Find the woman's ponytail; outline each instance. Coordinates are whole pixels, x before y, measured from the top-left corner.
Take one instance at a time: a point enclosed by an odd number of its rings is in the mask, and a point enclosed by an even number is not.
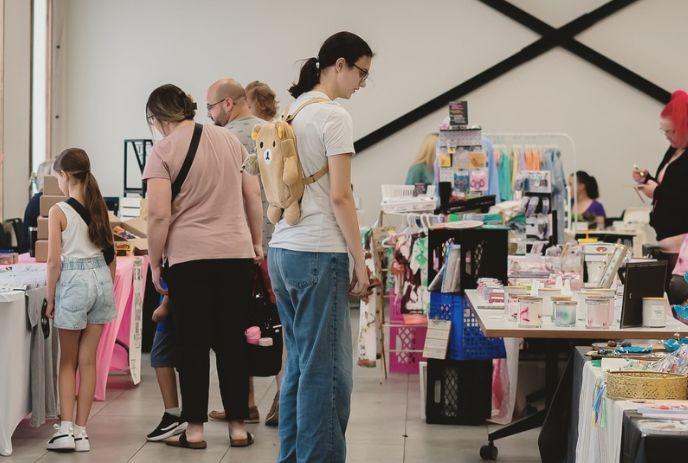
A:
[[[91,242],[99,248],[105,250],[111,250],[114,246],[113,234],[110,226],[107,208],[99,188],[97,181],[91,172],[90,160],[84,150],[77,148],[70,148],[62,152],[56,159],[53,166],[54,171],[67,173],[72,176],[84,186],[84,205],[90,216],[91,220],[88,226],[88,232]]]
[[[298,82],[293,84],[289,89],[289,93],[295,98],[297,98],[302,94],[311,90],[319,83],[320,73],[318,58],[312,57],[305,61],[301,69]]]
[[[317,57],[307,59],[302,66],[300,73],[298,82],[293,84],[289,89],[289,93],[295,98],[306,92],[310,91],[319,83],[321,71],[331,66],[335,65],[338,59],[344,58],[349,67],[353,67],[360,57],[373,57],[373,53],[369,45],[359,36],[350,32],[343,31],[330,36],[323,44],[320,49]]]
[[[91,217],[91,222],[88,227],[89,237],[96,246],[101,249],[111,249],[114,245],[113,235],[110,227],[108,214],[106,205],[99,188],[97,181],[90,171],[86,173],[84,180],[84,194],[85,206]]]

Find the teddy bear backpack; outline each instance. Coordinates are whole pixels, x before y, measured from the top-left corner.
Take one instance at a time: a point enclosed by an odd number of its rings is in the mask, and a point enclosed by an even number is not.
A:
[[[332,100],[321,98],[309,99],[302,104],[291,114],[285,112],[279,121],[254,126],[252,137],[256,145],[256,153],[248,157],[242,169],[248,173],[255,175],[259,173],[268,204],[267,216],[270,223],[275,224],[283,217],[288,225],[295,225],[300,221],[301,213],[300,205],[306,186],[316,182],[329,172],[327,164],[312,175],[305,178],[298,154],[296,139],[291,123],[302,109],[312,104],[327,102]]]

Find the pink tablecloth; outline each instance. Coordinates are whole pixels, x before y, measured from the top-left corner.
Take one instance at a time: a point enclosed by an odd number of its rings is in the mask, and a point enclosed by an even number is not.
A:
[[[105,400],[108,375],[110,371],[127,369],[129,365],[129,351],[130,345],[131,315],[134,299],[134,288],[133,283],[134,279],[135,259],[142,258],[141,272],[144,289],[149,260],[147,256],[138,257],[118,257],[116,275],[114,285],[114,295],[117,312],[117,318],[111,322],[105,325],[98,348],[97,357],[97,379],[95,395],[95,400]],[[20,258],[20,264],[36,264],[35,260],[24,253]]]

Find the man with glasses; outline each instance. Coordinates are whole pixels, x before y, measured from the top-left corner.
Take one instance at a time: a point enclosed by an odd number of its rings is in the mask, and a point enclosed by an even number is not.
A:
[[[251,137],[254,126],[265,122],[252,114],[249,108],[244,87],[236,79],[227,78],[214,82],[207,91],[206,104],[208,116],[216,125],[225,127],[238,138],[249,154],[255,153],[255,142]],[[260,421],[260,415],[255,400],[253,378],[249,378],[249,418],[244,422],[249,423],[256,423]],[[263,203],[264,224],[263,229],[263,247],[267,254],[267,246],[274,227],[267,219],[267,203],[265,195],[261,188]],[[225,420],[225,412],[212,410],[209,415],[213,420]],[[264,277],[269,278],[266,271]],[[265,267],[262,262],[261,267]]]

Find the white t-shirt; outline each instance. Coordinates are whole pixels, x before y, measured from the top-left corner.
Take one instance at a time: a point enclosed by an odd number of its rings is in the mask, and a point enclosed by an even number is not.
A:
[[[290,226],[282,219],[276,226],[269,247],[306,252],[321,252],[344,253],[348,252],[345,240],[336,219],[330,203],[330,175],[327,174],[314,183],[306,186],[301,206],[301,219],[297,225]],[[305,176],[312,175],[326,165],[328,156],[354,153],[352,119],[346,110],[335,101],[309,105],[299,112],[291,124],[297,140],[297,149]],[[328,98],[323,92],[311,91],[303,94],[293,102],[289,110],[290,114],[307,100],[318,98]]]

